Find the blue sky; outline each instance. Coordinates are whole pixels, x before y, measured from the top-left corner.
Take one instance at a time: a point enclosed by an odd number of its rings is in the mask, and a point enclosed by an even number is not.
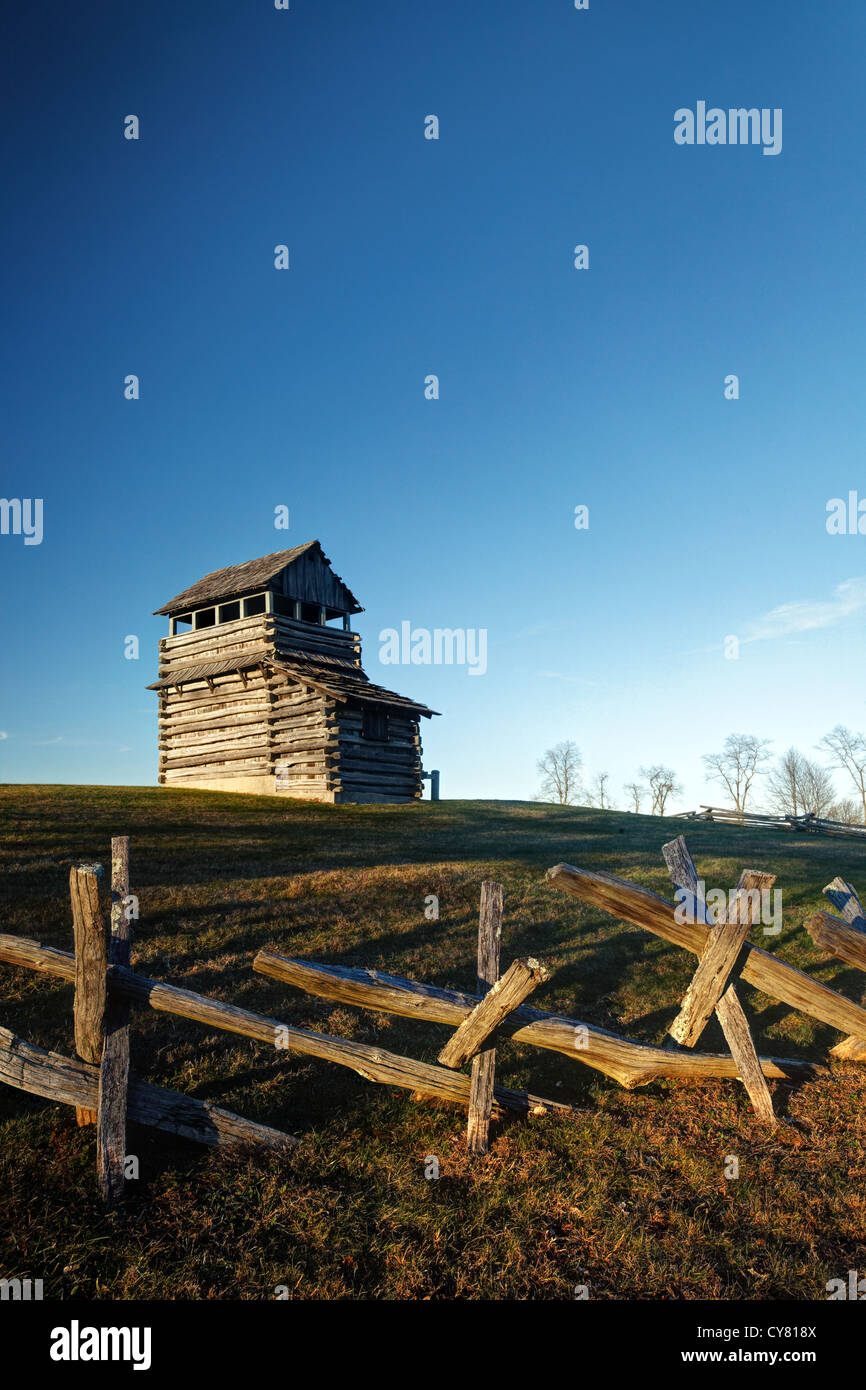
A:
[[[156,775],[156,649],[167,625],[151,611],[207,571],[316,537],[367,610],[357,620],[369,675],[444,712],[425,729],[425,765],[441,768],[443,796],[529,798],[537,788],[536,760],[552,742],[575,739],[589,771],[609,770],[615,795],[642,763],[667,762],[681,775],[683,807],[712,799],[699,759],[737,729],[809,750],[837,722],[865,728],[866,537],[826,533],[827,500],[866,488],[864,464],[863,55],[866,15],[863,5],[624,3],[400,3],[190,3],[72,7],[51,1],[13,19],[4,85],[4,497],[44,499],[43,543],[0,534],[4,594],[0,772],[3,780],[152,784]],[[674,144],[674,111],[697,104],[783,109],[783,151]],[[379,632],[406,619],[416,627],[486,628],[489,669],[379,665]],[[126,374],[140,376],[141,400],[124,400]],[[140,116],[140,140],[123,139],[123,118]],[[291,269],[274,270],[276,244],[290,246]],[[589,245],[589,270],[573,269],[574,245]],[[589,530],[574,530],[575,505],[590,506]],[[140,660],[123,659],[126,635],[140,637]],[[290,507],[290,531],[273,529],[277,505]],[[423,139],[426,115],[439,116],[439,141]],[[724,659],[726,635],[740,637],[740,660]],[[424,399],[427,374],[440,377],[440,399]],[[724,399],[727,374],[739,376],[740,399]]]

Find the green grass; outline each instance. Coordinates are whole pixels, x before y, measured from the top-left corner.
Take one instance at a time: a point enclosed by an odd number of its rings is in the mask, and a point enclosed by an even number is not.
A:
[[[104,1217],[96,1194],[93,1130],[77,1130],[73,1112],[7,1088],[0,1089],[0,1275],[42,1278],[48,1297],[269,1299],[282,1284],[298,1299],[569,1298],[585,1283],[594,1299],[826,1298],[825,1282],[862,1266],[866,1218],[866,1068],[840,1064],[804,1087],[773,1087],[785,1123],[771,1138],[756,1127],[739,1083],[655,1084],[631,1093],[567,1057],[506,1041],[498,1050],[498,1079],[575,1105],[573,1117],[500,1123],[487,1158],[467,1158],[463,1111],[369,1083],[343,1068],[283,1053],[151,1011],[139,1011],[133,1021],[133,1063],[140,1074],[302,1137],[293,1155],[219,1154],[132,1127],[127,1144],[143,1173],[121,1214]],[[658,1044],[696,965],[693,956],[551,889],[543,870],[560,861],[609,870],[671,896],[659,847],[683,829],[707,885],[730,887],[744,866],[773,871],[785,897],[782,935],[752,938],[859,1001],[864,977],[818,952],[801,924],[823,901],[820,888],[837,872],[866,889],[866,848],[855,842],[522,803],[450,802],[412,806],[319,807],[281,800],[150,788],[0,787],[2,842],[0,929],[71,949],[68,870],[78,860],[108,860],[111,833],[132,836],[132,876],[142,909],[132,959],[142,972],[304,1026],[434,1061],[446,1029],[315,1000],[253,973],[251,959],[261,946],[317,961],[369,966],[445,986],[474,988],[478,890],[485,876],[505,882],[504,965],[519,954],[536,954],[556,972],[532,1002]],[[0,1023],[43,1047],[72,1052],[72,988],[0,965]],[[823,1060],[839,1035],[743,985],[740,992],[761,1051]],[[723,1165],[730,1154],[739,1156],[740,1179],[726,1181]],[[425,920],[424,899],[439,895],[440,920]],[[440,1159],[439,1181],[423,1176],[426,1155]],[[700,1046],[724,1047],[713,1022]]]

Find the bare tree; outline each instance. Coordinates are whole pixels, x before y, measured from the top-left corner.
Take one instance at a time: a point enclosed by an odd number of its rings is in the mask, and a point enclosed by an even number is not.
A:
[[[767,775],[766,787],[768,800],[772,808],[783,813],[825,815],[836,797],[836,793],[832,776],[829,770],[818,763],[808,759],[794,746],[785,752]]]
[[[623,790],[628,793],[633,803],[635,813],[639,813],[640,807],[641,799],[647,789],[636,781],[628,784],[624,784]]]
[[[804,758],[803,781],[803,804],[806,812],[819,817],[826,816],[836,797],[836,790],[831,772],[820,764]]]
[[[547,750],[543,758],[538,761],[537,768],[542,777],[542,784],[538,794],[539,799],[563,805],[574,804],[580,789],[580,770],[582,766],[582,759],[577,745],[570,740],[562,742]]]
[[[849,825],[863,824],[862,809],[855,798],[844,798],[827,807],[827,818],[836,820]]]
[[[848,772],[856,787],[862,808],[862,819],[866,822],[866,741],[862,733],[856,733],[838,724],[834,729],[821,740],[819,746],[827,749],[831,756],[833,766]]]
[[[597,807],[602,810],[611,809],[611,803],[607,788],[610,775],[606,772],[600,772],[594,778],[587,793],[587,804],[592,807]]]
[[[766,790],[767,802],[772,809],[785,813],[801,814],[803,810],[803,773],[804,757],[793,745],[778,760],[776,764],[767,775]]]
[[[704,755],[703,760],[709,777],[724,788],[737,811],[741,813],[745,810],[754,779],[761,771],[769,757],[768,746],[771,740],[759,739],[753,735],[739,734],[730,734],[726,739],[721,753]]]
[[[683,789],[677,781],[673,770],[662,765],[654,765],[648,768],[642,767],[638,770],[640,775],[647,781],[652,802],[652,814],[664,815],[666,803],[670,796],[679,794]]]

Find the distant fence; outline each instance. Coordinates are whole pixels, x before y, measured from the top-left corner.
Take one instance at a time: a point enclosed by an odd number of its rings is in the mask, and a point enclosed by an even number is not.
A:
[[[142,975],[130,967],[129,840],[113,838],[110,923],[103,909],[101,865],[79,865],[69,872],[75,949],[74,954],[14,935],[0,935],[0,962],[72,982],[76,1058],[45,1052],[0,1027],[0,1082],[76,1108],[79,1125],[96,1125],[98,1180],[105,1202],[112,1204],[124,1193],[127,1120],[210,1145],[263,1144],[274,1149],[290,1149],[298,1140],[197,1099],[136,1079],[130,1070],[129,1006],[142,1005],[273,1046],[349,1067],[368,1080],[410,1090],[415,1097],[452,1100],[468,1108],[468,1146],[471,1153],[488,1152],[490,1118],[504,1110],[526,1115],[573,1112],[566,1104],[495,1084],[495,1040],[504,1036],[558,1052],[598,1070],[630,1088],[658,1079],[740,1078],[762,1123],[776,1124],[767,1079],[802,1080],[822,1069],[801,1060],[758,1057],[735,988],[740,978],[782,1002],[850,1035],[832,1051],[837,1057],[866,1062],[866,1009],[745,939],[762,895],[775,880],[772,874],[744,871],[727,909],[710,918],[698,874],[682,836],[662,848],[671,877],[691,905],[685,922],[673,903],[621,878],[561,864],[546,873],[551,885],[694,952],[700,961],[663,1047],[650,1046],[587,1023],[525,1006],[524,999],[551,976],[544,965],[528,956],[499,971],[504,898],[501,884],[486,880],[481,889],[476,993],[466,994],[373,971],[292,959],[261,949],[252,963],[255,971],[319,997],[445,1025],[455,1030],[438,1055],[439,1066],[395,1054],[370,1045],[306,1030]],[[866,918],[854,888],[837,878],[824,891],[842,918],[820,911],[806,924],[818,946],[866,971]],[[693,1049],[713,1012],[719,1020],[731,1054],[700,1054]],[[471,1062],[470,1076],[458,1070]]]
[[[769,815],[746,811],[702,805],[700,810],[680,813],[679,818],[742,826],[796,831],[804,833],[821,834],[859,838],[866,838],[866,824],[853,824],[820,817],[814,813]]]

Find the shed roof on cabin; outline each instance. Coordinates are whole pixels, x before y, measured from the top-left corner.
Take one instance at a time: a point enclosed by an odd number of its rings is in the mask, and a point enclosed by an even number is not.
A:
[[[404,710],[428,718],[439,713],[424,705],[388,689],[374,684],[359,670],[345,672],[322,668],[304,654],[296,659],[287,659],[283,656],[271,663],[274,669],[286,672],[290,677],[313,686],[341,701],[352,699],[384,705],[396,710]]]
[[[243,658],[233,657],[202,663],[193,663],[180,667],[146,688],[160,690],[260,666],[268,666],[341,701],[352,699],[383,705],[429,718],[438,713],[424,705],[370,682],[364,673],[346,663],[319,657],[315,654],[303,652],[296,657],[285,656],[275,659],[259,655]]]
[[[284,569],[305,557],[327,569],[339,595],[340,603],[350,614],[364,611],[354,595],[333,570],[317,539],[295,547],[209,573],[155,611],[155,615],[172,615],[197,607],[238,597],[264,587]],[[336,601],[328,606],[339,606]]]

